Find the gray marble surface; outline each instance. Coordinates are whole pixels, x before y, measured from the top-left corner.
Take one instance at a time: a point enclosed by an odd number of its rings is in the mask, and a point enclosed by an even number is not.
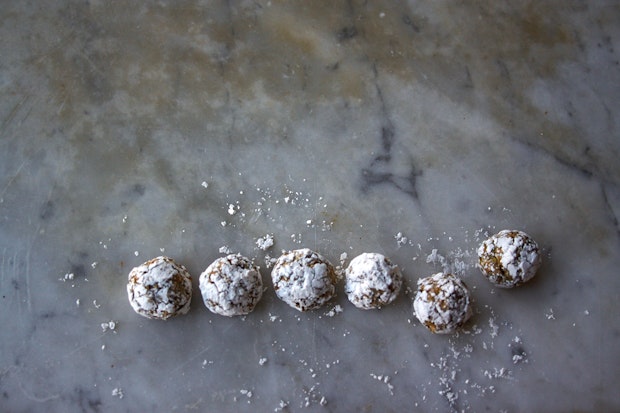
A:
[[[617,1],[467,2],[359,2],[199,1],[121,2],[59,1],[3,1],[0,19],[0,410],[8,412],[281,411],[388,412],[392,411],[589,412],[618,411],[620,251],[619,78],[620,7]],[[407,290],[392,304],[379,311],[359,311],[348,302],[340,283],[337,298],[323,309],[301,314],[275,298],[266,259],[302,246],[318,250],[336,265],[344,265],[358,253],[376,251],[391,257],[403,270]],[[183,263],[193,275],[194,297],[189,315],[161,322],[141,318],[130,308],[125,290],[129,269],[163,253]],[[241,319],[210,314],[199,299],[198,276],[223,248],[246,255],[260,264],[267,289],[255,312]],[[544,263],[534,281],[514,290],[493,289],[475,266],[475,250],[485,236],[505,228],[524,230],[535,238],[544,250]],[[414,319],[411,303],[416,280],[443,269],[459,274],[472,289],[476,312],[462,333],[435,337]],[[265,251],[256,248],[256,239],[272,233],[276,245]]]

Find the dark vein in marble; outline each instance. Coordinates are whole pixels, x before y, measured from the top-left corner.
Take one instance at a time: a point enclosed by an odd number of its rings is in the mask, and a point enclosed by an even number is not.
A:
[[[420,32],[420,28],[408,15],[404,15],[402,18],[403,23],[407,26],[411,27],[411,28],[415,33],[419,33]]]
[[[340,43],[344,41],[349,40],[357,36],[358,32],[355,26],[346,26],[339,30],[337,34],[337,39]]]
[[[529,141],[520,139],[517,137],[511,136],[510,139],[516,142],[534,150],[541,152],[546,155],[550,157],[560,164],[566,167],[579,173],[585,177],[590,178],[594,176],[602,180],[604,179],[600,174],[596,173],[569,160],[563,158],[544,147]],[[587,147],[585,153],[587,156]]]
[[[393,172],[390,164],[393,156],[393,148],[395,141],[395,128],[390,118],[382,90],[378,83],[378,71],[375,63],[372,68],[374,76],[375,86],[381,110],[381,117],[383,121],[379,137],[381,146],[380,152],[372,158],[368,166],[362,169],[362,189],[364,193],[374,186],[385,184],[391,185],[399,190],[417,200],[418,196],[416,185],[417,177],[421,174],[415,166],[412,159],[410,159],[409,172],[404,175],[400,175]]]
[[[609,200],[605,186],[605,184],[601,184],[601,191],[604,203],[608,213],[616,231],[616,233],[620,238],[620,224],[618,218],[613,209]]]

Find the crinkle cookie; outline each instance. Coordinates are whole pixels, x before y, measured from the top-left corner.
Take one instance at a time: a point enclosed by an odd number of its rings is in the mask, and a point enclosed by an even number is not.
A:
[[[391,303],[397,296],[400,291],[402,283],[402,275],[397,265],[393,264],[391,260],[383,255],[378,253],[363,253],[352,260],[346,270],[345,291],[350,302],[360,309],[376,309]]]
[[[538,245],[528,234],[517,230],[503,230],[484,241],[478,249],[479,267],[488,280],[500,288],[511,288],[522,284],[533,278],[541,264],[541,258]]]
[[[133,268],[129,274],[127,288],[128,297],[131,305],[138,314],[151,319],[160,319],[164,320],[179,315],[185,314],[189,311],[192,295],[191,277],[183,265],[177,264],[172,258],[161,256],[150,260],[137,267]]]
[[[234,316],[250,314],[262,297],[263,289],[263,284],[259,268],[247,258],[238,254],[231,254],[224,257],[219,258],[209,265],[205,271],[200,275],[199,284],[204,303],[211,312],[225,316]]]
[[[272,270],[271,276],[276,294],[280,299],[299,311],[306,311],[319,308],[335,296],[336,275],[333,266],[321,255],[309,249],[305,248],[288,252],[279,257]]]
[[[417,292],[414,301],[414,312],[419,321],[434,333],[441,334],[452,333],[462,326],[472,315],[472,309],[469,291],[465,283],[459,278],[452,274],[438,273],[429,277],[418,280]]]

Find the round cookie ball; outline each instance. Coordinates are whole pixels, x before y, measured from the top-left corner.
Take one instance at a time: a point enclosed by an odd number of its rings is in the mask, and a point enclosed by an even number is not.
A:
[[[335,296],[336,275],[333,266],[321,255],[309,249],[305,248],[288,252],[279,257],[272,270],[271,276],[276,294],[280,299],[299,311],[306,311],[319,308]]]
[[[402,284],[402,275],[397,265],[393,264],[391,260],[383,255],[378,253],[363,253],[352,260],[346,270],[345,291],[350,302],[358,308],[363,309],[376,309],[391,303],[397,296],[400,291]]]
[[[446,334],[454,332],[459,328],[471,317],[472,313],[470,294],[466,284],[459,278],[452,274],[438,273],[429,277],[418,280],[417,291],[414,301],[414,312],[419,321],[435,334]]]
[[[231,316],[246,315],[253,311],[256,305],[261,299],[263,291],[263,285],[259,268],[252,263],[249,259],[238,254],[232,254],[219,258],[209,265],[205,271],[200,275],[199,284],[204,303],[211,312],[225,316]]]
[[[477,250],[479,261],[479,267],[488,280],[497,286],[503,288],[511,288],[522,284],[533,278],[541,264],[540,252],[537,243],[526,233],[516,230],[503,230],[484,241]]]
[[[164,320],[179,315],[185,314],[189,311],[192,295],[192,288],[191,277],[183,265],[177,264],[172,258],[161,256],[150,260],[131,270],[128,277],[127,291],[130,304],[137,313],[147,318]]]

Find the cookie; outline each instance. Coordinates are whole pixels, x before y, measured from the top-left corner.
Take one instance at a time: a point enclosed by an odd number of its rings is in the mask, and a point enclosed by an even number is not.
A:
[[[238,254],[231,254],[224,257],[219,258],[209,265],[199,278],[199,284],[204,303],[211,312],[225,316],[236,316],[250,314],[262,297],[263,285],[260,269],[247,258]]]
[[[383,255],[378,253],[363,253],[352,260],[349,264],[345,272],[345,291],[350,302],[358,308],[363,309],[376,309],[391,303],[396,298],[400,291],[402,284],[402,275],[397,265],[393,264],[391,260]]]
[[[528,281],[534,277],[541,264],[541,258],[538,245],[528,234],[517,230],[503,230],[484,241],[477,250],[479,260],[478,265],[485,277],[496,286],[503,288],[512,288]]]
[[[172,258],[161,256],[150,260],[131,270],[128,277],[127,291],[129,300],[132,307],[138,314],[151,319],[160,319],[164,320],[179,315],[185,314],[189,311],[192,295],[192,288],[191,277],[183,265],[177,264]]]
[[[272,270],[271,276],[276,294],[280,299],[299,311],[306,311],[319,308],[335,296],[336,275],[333,266],[321,255],[309,249],[305,248],[288,252],[279,257]]]
[[[464,282],[453,274],[438,273],[431,276],[418,280],[417,291],[413,304],[415,317],[433,333],[442,334],[452,333],[462,326],[473,315],[469,290]]]

